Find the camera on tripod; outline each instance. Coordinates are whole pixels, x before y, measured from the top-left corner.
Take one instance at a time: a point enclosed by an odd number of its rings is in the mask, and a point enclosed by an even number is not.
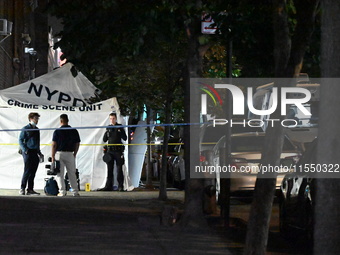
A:
[[[53,163],[45,165],[45,167],[47,170],[47,175],[57,175],[60,171],[60,162],[59,160],[55,160]],[[48,159],[48,162],[52,162],[52,158],[50,156]]]

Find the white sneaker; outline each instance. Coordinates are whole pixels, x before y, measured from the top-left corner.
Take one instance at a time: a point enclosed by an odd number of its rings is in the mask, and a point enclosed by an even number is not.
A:
[[[58,193],[58,195],[56,196],[61,197],[66,196],[66,194],[62,193]]]

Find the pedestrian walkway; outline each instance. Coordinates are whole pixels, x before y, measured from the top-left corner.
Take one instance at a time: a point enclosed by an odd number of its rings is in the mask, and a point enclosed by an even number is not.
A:
[[[184,204],[184,191],[168,191],[168,202],[158,200],[158,191],[136,190],[129,192],[80,192],[80,197],[74,197],[70,194],[65,197],[52,197],[42,194],[38,196],[25,196],[19,195],[18,190],[0,190],[0,254],[146,254],[150,255],[167,254],[231,254],[228,247],[232,244],[227,241],[225,235],[212,226],[202,229],[189,229],[183,230],[178,223],[168,226],[161,225],[161,217],[164,207],[178,207],[178,216],[182,212]]]

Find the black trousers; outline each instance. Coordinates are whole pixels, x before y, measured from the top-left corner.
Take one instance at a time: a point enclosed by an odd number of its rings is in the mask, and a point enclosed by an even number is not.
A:
[[[109,151],[110,155],[112,159],[108,162],[107,163],[107,177],[110,182],[112,179],[112,183],[113,185],[114,171],[114,165],[116,162],[117,170],[117,178],[118,184],[120,188],[123,188],[124,178],[122,167],[124,163],[124,157],[122,152],[118,151]]]
[[[21,189],[25,189],[27,185],[27,189],[32,190],[33,190],[34,184],[34,180],[39,163],[39,158],[37,152],[39,151],[35,150],[28,150],[28,154],[23,153],[24,165],[24,172],[22,178],[21,185]]]

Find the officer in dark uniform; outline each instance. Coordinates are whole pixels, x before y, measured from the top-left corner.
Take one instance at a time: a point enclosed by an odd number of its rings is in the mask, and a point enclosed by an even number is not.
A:
[[[124,150],[124,145],[122,144],[122,140],[126,141],[127,137],[124,128],[114,127],[116,128],[107,128],[103,138],[104,143],[108,142],[107,149],[103,158],[107,165],[107,178],[106,183],[104,187],[97,191],[113,191],[114,170],[114,166],[116,162],[117,172],[118,190],[123,191],[124,176],[123,174],[122,167],[124,163],[124,158],[123,154]],[[110,126],[120,126],[122,125],[117,123],[117,117],[116,113],[110,113],[109,117],[110,121]]]

